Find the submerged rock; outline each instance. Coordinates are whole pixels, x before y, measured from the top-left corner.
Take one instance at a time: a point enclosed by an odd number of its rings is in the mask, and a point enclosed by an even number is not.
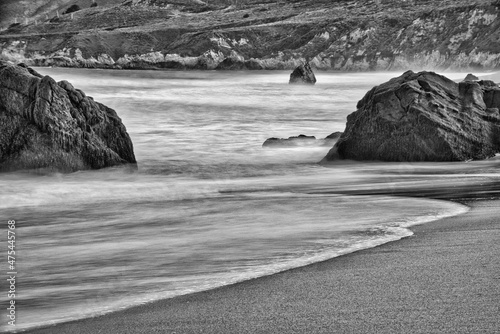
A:
[[[289,84],[310,84],[314,85],[316,83],[316,79],[314,74],[308,62],[305,64],[300,65],[294,69],[290,76]]]
[[[409,71],[400,76],[373,88],[358,102],[356,111],[347,117],[346,130],[323,161],[339,159],[395,161],[460,161],[490,158],[500,151],[500,116],[498,112],[500,105],[500,89],[495,83],[487,81],[465,81],[458,84],[447,78],[432,72],[424,72],[416,73]]]
[[[275,146],[286,146],[284,147],[296,146],[309,145],[313,143],[316,143],[316,137],[314,136],[309,136],[301,134],[298,136],[292,136],[288,138],[274,138],[276,137],[269,138],[264,142],[262,146],[264,147]]]
[[[136,162],[130,137],[115,111],[95,101],[80,90],[76,89],[67,81],[56,82],[50,76],[43,76],[22,64],[17,66],[0,60],[0,171],[41,168],[66,172],[87,169],[96,169],[116,165]]]
[[[308,136],[302,134],[298,136],[292,136],[288,138],[269,138],[263,143],[262,147],[289,147],[312,146],[322,146],[331,145],[339,138],[342,133],[340,132],[334,132],[328,136],[323,139],[318,139],[314,136]]]

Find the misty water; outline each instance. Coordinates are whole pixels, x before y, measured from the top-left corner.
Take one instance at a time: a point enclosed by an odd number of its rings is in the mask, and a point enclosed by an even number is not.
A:
[[[263,148],[262,144],[268,137],[287,137],[300,134],[313,135],[319,138],[344,129],[347,115],[354,110],[357,102],[370,88],[401,73],[317,74],[318,83],[311,87],[287,85],[289,72],[244,72],[120,71],[40,68],[39,72],[71,83],[98,101],[116,109],[132,139],[138,163],[138,171],[120,167],[66,174],[17,172],[0,175],[0,209],[4,220],[16,219],[16,241],[17,279],[16,283],[17,329],[94,316],[147,302],[222,286],[323,260],[411,235],[410,226],[466,212],[466,206],[447,201],[391,196],[390,190],[478,185],[497,179],[498,160],[464,163],[375,163],[343,162],[326,167],[318,164],[331,147],[321,145],[290,148]],[[346,195],[350,191],[385,189],[386,195]],[[460,79],[466,74],[452,74],[449,78]],[[5,255],[7,242],[3,239],[2,250]],[[1,294],[3,306],[7,295]]]

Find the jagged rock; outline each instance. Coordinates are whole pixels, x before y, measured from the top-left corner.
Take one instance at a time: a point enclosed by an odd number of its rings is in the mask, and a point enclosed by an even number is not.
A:
[[[292,136],[288,138],[274,138],[276,137],[269,138],[263,143],[262,147],[287,147],[310,146],[331,146],[340,136],[343,132],[334,132],[328,136],[323,139],[318,139],[314,136],[308,136],[302,134],[298,136]]]
[[[314,85],[316,83],[316,79],[314,74],[309,64],[310,63],[308,63],[297,66],[295,69],[291,74],[290,77],[289,84],[310,84]]]
[[[323,161],[340,159],[397,161],[463,161],[471,159],[483,159],[491,157],[500,151],[500,116],[498,112],[500,105],[500,88],[492,82],[478,81],[465,81],[458,84],[445,77],[432,72],[415,73],[408,71],[402,75],[372,89],[358,102],[356,111],[347,117],[346,130]]]
[[[128,163],[136,162],[130,137],[115,111],[95,101],[80,90],[76,89],[67,81],[55,82],[50,76],[43,76],[24,65],[14,65],[0,60],[0,171],[41,168],[66,172],[84,169],[93,169]]]
[[[469,73],[464,79],[463,81],[478,81],[479,79],[478,77],[474,75]]]

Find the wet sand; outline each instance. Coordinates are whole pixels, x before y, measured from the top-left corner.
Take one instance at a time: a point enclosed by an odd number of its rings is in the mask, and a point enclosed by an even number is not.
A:
[[[466,214],[413,227],[414,235],[405,239],[278,274],[212,290],[160,301],[95,318],[66,323],[31,331],[29,333],[260,333],[500,333],[500,200],[475,200],[467,203],[473,208]]]

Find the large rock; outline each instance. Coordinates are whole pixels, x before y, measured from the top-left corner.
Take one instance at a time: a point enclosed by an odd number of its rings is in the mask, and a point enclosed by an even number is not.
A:
[[[116,165],[136,162],[130,137],[115,111],[95,101],[66,81],[56,83],[51,77],[42,75],[23,65],[15,65],[0,61],[0,171],[43,168],[60,171],[70,171],[101,168]]]
[[[314,85],[316,83],[316,79],[314,74],[308,62],[305,64],[300,65],[294,69],[290,76],[289,84],[310,84]]]
[[[493,156],[500,151],[500,116],[498,110],[500,106],[500,88],[491,81],[466,81],[459,84],[433,72],[424,72],[416,73],[409,71],[402,75],[372,89],[358,102],[356,111],[347,117],[346,130],[323,161],[339,159],[395,161],[460,161],[472,159],[485,159]]]

